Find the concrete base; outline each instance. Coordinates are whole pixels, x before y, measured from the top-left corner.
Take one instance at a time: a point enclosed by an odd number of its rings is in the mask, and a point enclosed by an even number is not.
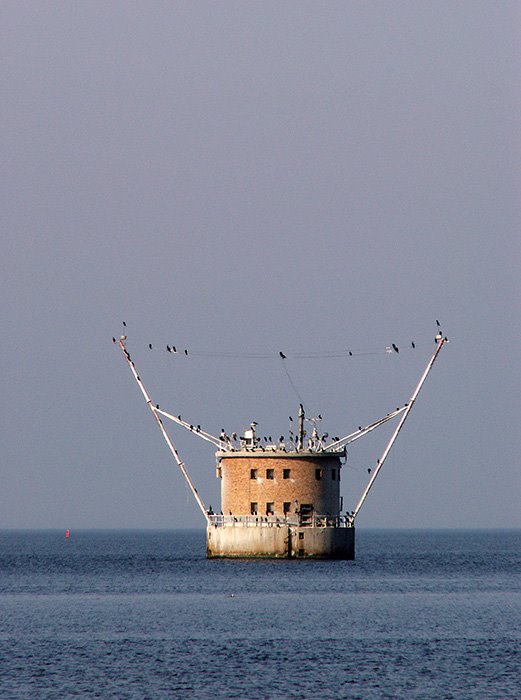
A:
[[[261,558],[308,558],[353,560],[355,555],[355,528],[350,528],[278,526],[263,526],[253,527],[238,524],[234,526],[217,527],[210,525],[207,529],[207,557],[212,558],[218,557]]]

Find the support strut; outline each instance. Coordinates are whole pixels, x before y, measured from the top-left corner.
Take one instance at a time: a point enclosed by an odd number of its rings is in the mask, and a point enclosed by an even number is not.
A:
[[[134,364],[125,346],[125,341],[126,337],[122,336],[117,342],[123,353],[133,375],[144,397],[146,402],[152,413],[169,449],[173,456],[206,520],[207,524],[209,520],[206,508],[186,469],[186,468],[164,426],[156,408],[155,408],[147,391],[137,372]]]

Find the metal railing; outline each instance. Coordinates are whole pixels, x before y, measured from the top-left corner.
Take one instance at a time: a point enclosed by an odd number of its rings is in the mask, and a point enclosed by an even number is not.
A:
[[[351,527],[351,522],[349,516],[343,515],[336,516],[326,515],[313,515],[303,518],[297,515],[285,516],[287,517],[271,515],[266,516],[258,515],[230,515],[208,514],[208,525],[215,527],[285,527],[289,526],[298,527],[317,527],[332,528]]]

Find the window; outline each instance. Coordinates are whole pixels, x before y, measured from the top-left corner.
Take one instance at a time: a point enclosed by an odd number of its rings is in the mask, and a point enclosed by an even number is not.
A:
[[[283,505],[283,511],[284,515],[286,515],[290,512],[291,504],[290,502],[284,502]]]
[[[322,479],[323,471],[322,469],[318,468],[316,469],[315,470],[315,478],[316,480],[320,480]]]
[[[250,479],[257,479],[257,469],[251,469],[250,472]]]
[[[304,532],[299,532],[299,540],[303,540],[304,538]]]
[[[332,480],[336,480],[336,469],[332,469]]]
[[[273,515],[274,513],[274,503],[272,502],[268,502],[266,505],[266,515]]]
[[[251,502],[250,507],[251,516],[252,515],[257,515],[258,513],[258,506],[257,502]]]
[[[266,479],[271,480],[275,479],[274,478],[274,470],[272,469],[266,469]]]
[[[283,470],[283,479],[290,479],[291,470],[288,468],[284,469]]]

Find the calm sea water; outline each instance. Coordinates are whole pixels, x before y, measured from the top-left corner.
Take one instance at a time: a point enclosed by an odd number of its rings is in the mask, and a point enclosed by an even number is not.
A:
[[[425,698],[484,699],[521,698],[521,531],[368,531],[358,530],[356,562],[266,561],[206,561],[203,531],[152,532],[148,531],[74,532],[66,543],[63,532],[0,532],[0,700],[39,698],[197,699],[224,698],[256,699]]]

